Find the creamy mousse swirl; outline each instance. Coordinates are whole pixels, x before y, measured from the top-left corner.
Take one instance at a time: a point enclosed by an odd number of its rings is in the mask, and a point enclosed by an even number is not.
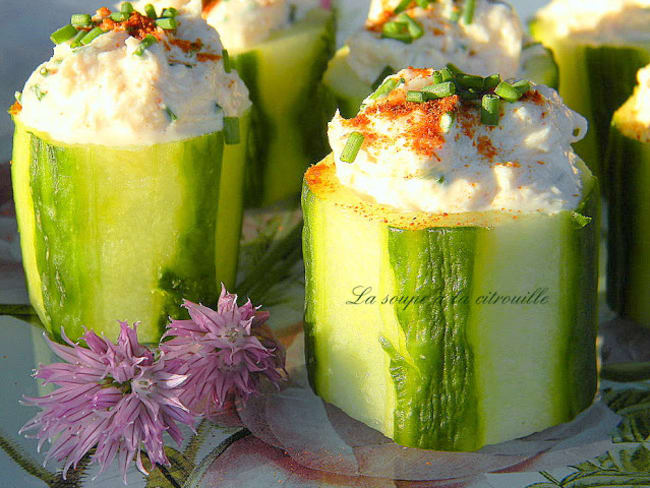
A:
[[[578,158],[570,145],[585,136],[587,128],[585,119],[565,106],[554,89],[532,85],[516,102],[501,101],[497,113],[498,125],[482,124],[481,100],[464,100],[457,94],[419,103],[406,100],[407,95],[431,85],[435,69],[405,69],[390,78],[396,87],[387,94],[380,96],[372,95],[366,99],[359,114],[353,119],[343,119],[338,112],[329,125],[329,138],[335,159],[337,176],[342,184],[381,203],[405,210],[438,213],[480,212],[493,210],[520,213],[552,213],[576,208],[582,197],[582,177]],[[363,142],[352,163],[343,161],[350,138],[363,136]]]
[[[457,3],[450,0],[431,2],[425,7],[420,7],[414,2],[403,11],[396,11],[401,2],[397,0],[372,0],[366,27],[352,35],[347,41],[350,50],[348,64],[362,80],[369,84],[373,84],[386,67],[397,69],[409,66],[421,67],[432,66],[443,66],[451,62],[466,71],[486,76],[499,71],[505,78],[517,76],[519,69],[524,31],[516,12],[508,4],[482,0],[476,0],[471,18],[466,18]],[[403,20],[405,15],[417,23],[423,31],[421,35],[410,42],[385,37],[383,30],[388,23]]]
[[[90,143],[113,146],[147,145],[185,139],[223,130],[225,117],[239,117],[251,106],[247,89],[234,70],[226,71],[222,57],[222,47],[218,34],[196,12],[180,9],[171,20],[157,22],[143,11],[135,10],[124,16],[124,20],[113,20],[118,13],[103,7],[92,17],[93,23],[84,30],[98,29],[101,34],[86,43],[70,39],[56,45],[52,58],[38,67],[28,80],[20,98],[20,110],[15,111],[17,119],[30,128],[49,134],[53,139],[65,143]],[[159,7],[156,16],[163,14]]]

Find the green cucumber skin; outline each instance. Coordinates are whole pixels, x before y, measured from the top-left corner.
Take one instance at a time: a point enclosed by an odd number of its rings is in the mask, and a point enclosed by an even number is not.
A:
[[[623,135],[617,127],[615,118],[611,129],[608,156],[608,164],[611,169],[608,181],[609,193],[609,218],[607,286],[607,298],[609,306],[620,315],[646,327],[650,327],[650,265],[646,254],[650,244],[650,200],[647,195],[647,189],[650,184],[650,145]]]
[[[465,329],[470,307],[468,303],[454,303],[453,297],[461,290],[467,290],[471,284],[476,233],[477,228],[431,229],[412,231],[390,228],[388,237],[389,253],[398,289],[406,296],[445,296],[445,303],[420,303],[403,310],[397,308],[397,317],[406,337],[406,347],[414,362],[412,366],[401,361],[399,356],[387,351],[391,357],[391,371],[397,391],[397,407],[395,413],[395,441],[400,444],[444,450],[472,450],[478,427],[475,392],[473,381],[473,355],[466,338]],[[448,422],[444,412],[452,412],[462,422]],[[446,264],[442,267],[436,265],[437,257]]]
[[[156,342],[163,333],[169,317],[181,317],[184,313],[179,306],[183,299],[215,305],[219,292],[215,255],[221,248],[215,239],[220,186],[220,181],[223,151],[223,134],[219,132],[184,141],[133,149],[118,149],[89,145],[64,145],[52,142],[17,124],[15,141],[22,145],[14,148],[13,181],[26,275],[32,303],[49,332],[60,340],[60,327],[73,341],[82,335],[85,326],[114,339],[119,331],[116,320],[141,321],[139,336],[144,342]],[[221,275],[221,279],[231,285],[234,277]],[[233,247],[230,241],[223,252],[232,252]],[[241,189],[241,181],[228,183]],[[238,234],[229,237],[231,241],[240,239]]]
[[[553,51],[560,73],[559,92],[566,104],[588,120],[590,128],[585,138],[574,145],[577,152],[597,177],[603,182],[608,177],[609,169],[606,164],[607,144],[611,119],[614,113],[632,93],[636,83],[637,70],[650,63],[650,46],[592,46],[581,44],[573,39],[568,40],[555,38],[541,21],[535,20],[530,23],[531,35]],[[603,193],[607,198],[609,185],[603,185]]]
[[[483,278],[476,275],[476,252],[481,242],[488,242],[493,230],[478,227],[436,228],[414,231],[402,230],[386,227],[389,265],[396,287],[391,291],[396,295],[425,295],[446,297],[443,304],[420,303],[402,311],[396,304],[393,312],[404,334],[405,345],[381,338],[383,349],[391,361],[386,373],[392,378],[396,398],[392,428],[381,429],[381,420],[367,423],[403,445],[428,449],[473,451],[487,444],[508,440],[485,433],[486,425],[507,421],[502,418],[492,418],[489,410],[482,410],[482,395],[493,394],[477,387],[479,371],[493,367],[476,356],[476,346],[482,342],[481,310],[470,303],[455,303],[450,297],[464,289],[474,298],[480,291]],[[549,332],[558,337],[552,353],[557,360],[551,376],[540,378],[540,383],[549,384],[548,395],[542,395],[549,403],[538,408],[551,419],[535,426],[538,430],[570,420],[592,403],[597,387],[596,358],[596,333],[599,191],[596,184],[590,190],[578,212],[588,218],[586,226],[568,212],[551,217],[563,240],[560,253],[558,290],[557,323],[549,325]],[[323,308],[332,309],[338,306],[331,296],[320,296],[319,291],[329,286],[318,276],[322,268],[340,268],[339,286],[364,281],[364,276],[345,277],[345,264],[322,261],[318,241],[323,230],[319,225],[320,200],[305,184],[303,191],[303,207],[305,222],[303,233],[306,275],[305,335],[306,359],[310,383],[317,394],[354,416],[346,407],[356,400],[346,400],[355,394],[350,391],[337,397],[334,384],[358,381],[350,370],[350,378],[336,378],[334,354],[341,346],[335,339],[342,330],[327,326],[319,315]],[[331,213],[326,214],[328,236],[340,236],[341,242],[328,241],[328,248],[337,245],[335,255],[354,248],[363,253],[371,244],[366,241],[345,242],[351,230],[342,222],[350,217],[340,210],[341,221]],[[512,397],[506,396],[489,400],[494,404],[512,403]],[[349,344],[350,352],[365,348],[367,343]],[[350,367],[365,371],[368,365],[349,362]],[[342,329],[353,325],[345,323],[346,314],[339,318]],[[382,403],[384,399],[380,390],[373,401]],[[543,249],[552,249],[558,245],[549,242]],[[534,371],[537,366],[530,363],[525,370]],[[369,394],[359,391],[361,397]]]
[[[335,43],[335,28],[334,15],[330,12],[318,9],[312,17],[305,19],[318,25],[313,33],[319,37],[310,39],[314,44],[306,47],[315,47],[308,67],[296,62],[295,56],[288,58],[280,53],[276,59],[265,59],[266,63],[280,67],[282,72],[275,76],[265,78],[265,83],[259,79],[266,74],[260,72],[261,57],[276,54],[272,49],[255,49],[232,56],[233,64],[248,88],[254,108],[251,132],[251,149],[245,184],[245,206],[249,208],[265,206],[299,195],[302,183],[302,177],[308,165],[323,158],[330,149],[325,135],[333,104],[328,98],[329,94],[323,90],[321,81],[329,60],[333,55]],[[295,99],[288,111],[280,104],[269,104],[275,92],[283,89],[290,82]],[[307,49],[300,44],[292,48],[297,51]],[[273,39],[266,43],[273,47]]]

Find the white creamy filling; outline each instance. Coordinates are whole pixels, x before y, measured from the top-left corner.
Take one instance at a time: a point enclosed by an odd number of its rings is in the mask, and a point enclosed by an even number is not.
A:
[[[321,5],[319,0],[215,0],[206,10],[206,19],[209,24],[217,29],[225,46],[229,49],[237,51],[246,49],[264,41],[275,31],[288,27],[294,21],[301,20],[311,10]]]
[[[251,105],[246,87],[235,72],[225,73],[222,59],[214,58],[223,52],[218,34],[199,17],[187,15],[182,11],[177,18],[179,26],[173,38],[190,42],[201,41],[201,49],[189,51],[172,42],[170,36],[149,47],[141,57],[134,54],[141,41],[123,32],[111,31],[96,38],[88,45],[73,50],[67,42],[55,47],[53,57],[35,70],[28,80],[22,94],[19,120],[27,126],[49,134],[53,139],[66,143],[90,143],[115,146],[146,145],[180,140],[222,130],[224,116],[241,116]]]
[[[368,28],[373,25],[380,26],[386,20],[394,20],[388,16],[400,1],[392,0],[372,0],[367,26],[350,37],[347,42],[350,49],[348,64],[362,80],[372,84],[387,66],[396,70],[407,67],[443,66],[451,62],[465,71],[486,76],[499,71],[505,78],[517,76],[524,33],[519,17],[510,6],[502,3],[493,3],[487,0],[477,0],[473,20],[468,26],[462,21],[451,21],[452,3],[448,0],[432,3],[426,8],[414,7],[405,11],[409,16],[421,24],[425,34],[411,43],[381,37],[381,33]]]
[[[556,37],[577,36],[597,44],[602,43],[641,42],[650,40],[650,31],[647,27],[650,23],[650,0],[555,0],[540,10],[537,15],[538,19],[551,25]]]
[[[425,115],[417,110],[395,116],[382,109],[391,99],[403,102],[406,90],[418,90],[431,83],[428,70],[403,70],[394,77],[407,80],[388,96],[374,101],[368,98],[358,117],[347,121],[337,114],[329,125],[329,139],[335,158],[337,175],[341,183],[377,201],[403,210],[448,213],[497,210],[525,213],[541,212],[550,213],[576,208],[581,199],[581,176],[571,144],[583,138],[588,126],[585,119],[565,106],[556,91],[543,86],[534,86],[538,94],[513,103],[502,102],[502,115],[497,127],[489,127],[480,123],[480,107],[455,102],[455,121],[448,132],[443,134],[444,142],[427,153],[417,148],[427,141],[427,134],[412,131]],[[350,134],[359,130],[366,138],[353,164],[342,162],[341,155]],[[440,134],[437,127],[424,127],[431,130],[429,134]]]

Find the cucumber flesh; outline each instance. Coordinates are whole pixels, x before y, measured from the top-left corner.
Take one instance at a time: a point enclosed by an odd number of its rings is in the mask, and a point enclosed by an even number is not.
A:
[[[333,54],[335,38],[333,16],[331,12],[321,9],[313,9],[306,17],[289,28],[275,33],[266,41],[244,52],[233,52],[233,63],[242,79],[247,85],[254,108],[252,135],[255,151],[251,156],[247,172],[245,196],[247,206],[253,207],[266,205],[299,195],[303,174],[308,165],[324,156],[329,149],[325,135],[331,109],[327,108],[320,84],[329,59]]]
[[[306,356],[312,387],[324,399],[403,445],[423,448],[467,451],[529,434],[566,421],[591,404],[596,390],[596,317],[598,190],[591,176],[586,179],[587,193],[579,213],[592,219],[579,219],[570,211],[550,216],[492,217],[448,217],[436,226],[405,230],[382,208],[364,202],[337,183],[331,161],[317,165],[318,183],[308,175],[303,191],[304,241],[306,272]],[[527,304],[504,303],[494,299],[493,293],[523,301]]]
[[[137,148],[112,148],[90,145],[66,145],[49,140],[45,135],[33,132],[17,123],[15,133],[12,175],[25,272],[32,303],[49,332],[59,339],[61,326],[73,340],[82,335],[84,325],[114,340],[119,330],[116,320],[140,321],[139,336],[144,342],[156,342],[164,330],[169,315],[178,316],[182,311],[179,306],[183,298],[208,304],[216,303],[219,291],[218,278],[231,286],[234,276],[217,275],[215,254],[220,253],[221,264],[237,261],[235,242],[239,240],[237,214],[230,222],[232,235],[220,234],[220,242],[215,238],[221,184],[241,189],[242,180],[231,172],[229,181],[221,180],[223,134],[219,132],[183,141]],[[232,263],[226,273],[233,275]]]

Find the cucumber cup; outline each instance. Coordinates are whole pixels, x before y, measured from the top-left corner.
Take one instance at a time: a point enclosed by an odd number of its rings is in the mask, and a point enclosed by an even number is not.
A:
[[[591,404],[597,387],[596,358],[599,185],[586,166],[570,152],[571,125],[562,144],[580,177],[580,196],[557,212],[531,211],[474,206],[463,212],[452,211],[468,202],[460,175],[476,175],[467,151],[490,155],[484,163],[501,175],[500,164],[514,164],[510,178],[522,174],[525,158],[509,159],[505,145],[526,146],[524,134],[501,139],[500,132],[511,134],[513,119],[507,114],[523,110],[543,126],[542,110],[553,113],[553,91],[528,91],[525,102],[502,103],[502,127],[481,130],[472,101],[461,102],[456,95],[422,102],[417,109],[414,93],[426,82],[413,81],[407,69],[395,76],[407,81],[377,99],[368,98],[359,116],[349,120],[337,118],[329,125],[334,154],[309,169],[305,176],[302,200],[305,221],[303,242],[306,270],[305,344],[307,365],[312,389],[324,399],[403,445],[438,450],[469,451],[536,432],[569,420]],[[404,155],[410,146],[420,151],[423,140],[438,144],[426,172],[418,171]],[[426,119],[424,126],[402,128],[403,119],[392,121],[396,131],[373,135],[373,127],[382,127],[388,114],[400,114],[412,121]],[[541,161],[535,155],[525,171],[540,169],[536,181],[544,180],[550,156]],[[480,198],[490,186],[486,172],[466,190],[481,188],[472,198]],[[363,138],[352,135],[340,154],[339,135],[353,129]],[[408,169],[410,175],[400,181],[387,171]],[[430,211],[414,208],[425,200],[437,210]],[[428,195],[420,194],[421,184],[433,189]],[[394,165],[378,155],[398,158]],[[400,202],[415,202],[408,208],[397,207]],[[485,153],[486,146],[504,153]],[[519,190],[531,197],[522,181]],[[496,96],[488,89],[487,101]]]
[[[650,208],[647,189],[650,184],[650,123],[648,116],[647,100],[649,71],[647,67],[639,72],[640,84],[633,95],[614,115],[611,126],[607,162],[610,169],[610,177],[607,182],[609,197],[609,217],[607,294],[609,306],[620,315],[646,327],[650,327],[650,269],[646,255],[650,240]]]
[[[220,3],[208,5],[204,11],[205,18],[221,33],[232,63],[248,87],[254,107],[251,135],[251,152],[245,186],[246,205],[250,207],[264,206],[299,195],[305,169],[313,161],[322,158],[328,150],[325,132],[330,110],[321,85],[322,76],[334,51],[335,33],[333,12],[320,8],[312,8],[299,17],[292,18],[285,27],[270,30],[267,36],[250,44],[238,41],[236,45],[229,45],[228,41],[236,38],[224,31],[236,20],[231,12],[222,15],[216,10],[230,8],[230,4]],[[269,2],[266,8],[259,6],[259,30],[263,30],[263,22],[288,1]],[[241,30],[251,30],[250,20],[243,17]],[[296,16],[295,9],[288,9],[277,14]]]
[[[604,181],[608,176],[608,169],[605,165],[610,122],[614,112],[631,96],[636,82],[636,72],[650,62],[650,36],[645,34],[650,17],[647,8],[643,8],[633,2],[612,2],[607,8],[617,7],[613,10],[605,10],[602,5],[586,1],[556,0],[539,12],[529,25],[532,36],[551,49],[559,66],[559,91],[568,106],[585,116],[591,125],[586,137],[576,145],[576,151],[588,163],[594,174]],[[608,185],[603,185],[603,191],[607,194]]]
[[[374,19],[373,12],[381,2],[373,2],[367,26],[350,37],[347,44],[339,49],[329,64],[323,79],[324,86],[335,100],[342,115],[348,118],[355,116],[362,102],[378,85],[385,76],[407,67],[421,67],[451,63],[463,70],[489,75],[492,69],[504,68],[510,72],[505,77],[525,78],[546,86],[557,87],[558,79],[558,69],[551,52],[539,43],[526,40],[519,19],[508,4],[478,0],[475,4],[474,17],[468,22],[462,9],[465,4],[461,2],[459,6],[451,2],[432,2],[425,8],[419,8],[414,1],[405,8],[398,6]],[[423,31],[414,38],[392,38],[386,26],[408,19]],[[480,24],[480,31],[483,36],[491,36],[490,43],[474,37],[472,24]],[[498,24],[494,24],[494,18],[499,18]]]
[[[173,33],[164,31],[133,9],[122,16],[100,9],[86,29],[68,29],[83,32],[115,25],[81,47],[74,47],[71,40],[55,36],[55,57],[35,70],[13,111],[15,126],[12,178],[24,265],[30,300],[48,331],[60,340],[62,329],[74,341],[88,328],[114,339],[119,331],[118,320],[141,323],[138,332],[141,341],[156,342],[164,332],[169,316],[179,317],[182,299],[209,304],[217,301],[222,283],[234,286],[242,218],[244,170],[251,113],[244,86],[234,73],[226,75],[219,54],[218,36],[200,19],[179,14],[164,18],[178,23]],[[158,102],[175,83],[186,81],[188,75],[208,82],[215,98],[187,98],[187,105],[176,102],[172,95]],[[63,87],[82,76],[92,78],[97,73],[104,83],[91,81],[76,93],[77,106],[59,115],[58,106],[70,104]],[[139,31],[122,32],[122,22],[148,26],[158,39],[149,44]],[[131,86],[121,98],[125,78],[155,81]],[[194,52],[161,48],[159,44],[184,46],[195,41]],[[103,106],[98,94],[104,90],[108,104]],[[153,103],[139,103],[142,97],[152,96]],[[115,86],[106,83],[107,78],[115,80]],[[153,68],[156,78],[147,78]]]

